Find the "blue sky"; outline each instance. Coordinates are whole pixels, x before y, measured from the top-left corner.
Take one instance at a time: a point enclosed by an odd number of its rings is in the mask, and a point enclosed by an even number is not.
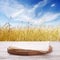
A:
[[[37,27],[43,25],[49,26],[47,25],[54,26],[59,26],[60,24],[60,0],[0,0],[0,25],[4,25],[5,23],[9,23],[13,26],[18,26],[16,25],[21,26],[27,26],[29,24],[31,27],[32,25]]]

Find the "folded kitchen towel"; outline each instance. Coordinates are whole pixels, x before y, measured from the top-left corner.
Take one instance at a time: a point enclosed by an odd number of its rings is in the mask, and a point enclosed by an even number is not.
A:
[[[11,45],[8,49],[8,53],[16,55],[39,55],[42,54],[40,55],[48,53],[52,51],[52,49],[49,43],[50,42],[22,42],[19,44]]]

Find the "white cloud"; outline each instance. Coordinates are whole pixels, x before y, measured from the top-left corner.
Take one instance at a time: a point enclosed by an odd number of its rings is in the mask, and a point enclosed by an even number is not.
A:
[[[24,9],[19,9],[21,10],[16,12],[10,15],[12,16],[10,17],[14,18],[18,16],[18,15],[23,13]]]
[[[47,13],[45,14],[41,17],[36,19],[34,22],[34,24],[40,25],[40,24],[50,21],[48,22],[55,20],[53,19],[57,19],[60,15],[60,13],[55,14],[51,13]]]
[[[33,7],[34,8],[29,9],[23,8],[19,10],[18,11],[11,14],[11,17],[15,20],[20,20],[32,22],[34,23],[35,22],[36,23],[37,22],[35,18],[34,19],[35,14],[35,10],[38,8],[40,8],[44,6],[48,3],[47,0],[44,0],[40,2]],[[42,14],[41,13],[40,11],[38,15]]]
[[[35,10],[38,8],[40,8],[44,6],[48,3],[47,0],[44,0],[35,5],[33,8],[29,9],[24,7],[23,5],[19,4],[14,0],[6,0],[7,1],[1,0],[0,2],[0,6],[1,12],[2,10],[4,14],[5,13],[8,18],[12,17],[12,20],[17,20],[29,22],[36,25],[42,24],[42,23],[47,21],[51,21],[57,18],[60,14],[56,13],[58,14],[54,14],[49,12],[45,13],[42,17],[38,18],[35,19],[34,15],[35,17]],[[55,4],[52,4],[51,7],[55,6]],[[41,13],[42,12],[39,12],[39,16]],[[12,2],[14,3],[12,4],[11,2]],[[11,1],[10,3],[9,1],[10,1]]]
[[[46,21],[50,21],[56,19],[59,15],[60,17],[60,13],[55,13],[57,14],[51,13],[47,12],[49,13],[44,14],[39,20]]]
[[[51,7],[55,7],[57,5],[55,4],[51,4]]]
[[[22,14],[20,15],[16,18],[15,19],[22,21],[29,22],[36,25],[39,25],[43,23],[48,21],[52,21],[60,16],[60,13],[55,14],[51,13],[47,12],[49,13],[45,13],[42,17],[36,19],[32,18],[33,17],[25,14]]]
[[[19,4],[14,0],[0,0],[0,11],[2,11],[8,18],[12,15],[10,14],[17,12],[19,10],[23,9],[25,7],[23,5]]]
[[[29,14],[29,18],[32,14],[33,16],[31,17],[35,16],[35,11],[38,7],[42,7],[47,4],[47,0],[44,0],[35,5],[33,8],[29,9],[25,8],[22,4],[18,4],[18,2],[14,0],[1,0],[0,3],[0,7],[1,11],[3,11],[5,13],[7,17],[13,17],[14,18],[21,14],[26,15],[28,16]],[[26,13],[25,14],[25,12],[26,12]],[[40,13],[41,13],[41,12],[40,11]]]
[[[32,10],[34,11],[36,9],[40,7],[40,8],[44,6],[48,3],[47,0],[44,0],[40,2],[34,6]]]

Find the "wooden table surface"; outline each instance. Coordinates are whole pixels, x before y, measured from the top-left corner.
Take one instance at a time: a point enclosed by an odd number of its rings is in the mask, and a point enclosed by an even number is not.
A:
[[[21,56],[11,55],[7,53],[7,47],[11,45],[12,44],[20,44],[20,42],[0,42],[0,60],[60,60],[60,42],[50,42],[50,43],[53,48],[53,52],[49,54],[41,56],[42,55],[34,56]]]

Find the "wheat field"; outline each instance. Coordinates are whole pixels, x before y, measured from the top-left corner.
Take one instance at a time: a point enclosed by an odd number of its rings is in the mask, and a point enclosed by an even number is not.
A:
[[[47,29],[43,28],[45,29],[39,28],[28,28],[30,29],[27,28],[23,29],[19,28],[15,29],[16,28],[9,28],[9,26],[6,27],[2,28],[4,27],[0,28],[0,41],[60,41],[60,28],[56,28],[48,29],[50,28]]]

